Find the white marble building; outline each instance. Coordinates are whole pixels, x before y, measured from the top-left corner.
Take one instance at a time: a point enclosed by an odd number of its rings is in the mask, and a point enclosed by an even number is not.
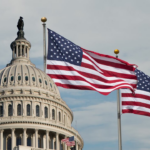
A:
[[[61,98],[57,87],[50,77],[45,73],[39,69],[35,67],[35,65],[31,63],[29,57],[29,53],[31,46],[30,42],[25,39],[23,29],[18,31],[18,36],[16,40],[11,43],[12,55],[12,59],[5,69],[0,70],[0,150],[55,150],[69,150],[70,148],[60,142],[64,138],[72,136],[75,136],[76,144],[76,150],[82,150],[83,146],[83,140],[79,134],[71,125],[73,118],[73,114],[71,110]]]

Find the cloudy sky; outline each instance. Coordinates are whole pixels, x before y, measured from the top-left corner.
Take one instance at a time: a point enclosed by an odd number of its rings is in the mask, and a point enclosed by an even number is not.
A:
[[[149,75],[150,75],[150,58],[150,1],[148,0],[78,0],[46,0],[42,1],[38,0],[34,1],[10,0],[5,1],[1,0],[0,7],[0,21],[1,19],[0,28],[0,69],[4,68],[10,61],[12,55],[10,47],[10,43],[16,38],[17,29],[16,25],[20,16],[23,16],[25,24],[24,30],[26,39],[30,41],[32,45],[30,56],[31,60],[38,68],[43,69],[43,43],[42,24],[40,20],[43,16],[47,17],[47,27],[55,31],[84,48],[106,54],[115,56],[113,52],[117,47],[120,51],[119,58],[139,66],[138,68]],[[87,91],[71,90],[59,88],[63,99],[73,111],[74,115],[74,121],[72,125],[79,131],[84,140],[84,150],[116,150],[118,146],[117,119],[117,115],[116,90],[107,96],[100,95],[99,93],[92,91]],[[148,117],[129,114],[122,114],[122,136],[123,150],[150,150],[150,118]]]

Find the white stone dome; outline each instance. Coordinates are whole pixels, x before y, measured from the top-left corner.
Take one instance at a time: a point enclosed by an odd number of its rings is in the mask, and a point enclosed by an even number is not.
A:
[[[4,90],[4,88],[19,88],[19,87],[23,89],[26,88],[33,88],[39,90],[39,89],[56,94],[58,96],[60,96],[59,91],[57,87],[53,81],[46,73],[41,70],[37,68],[33,65],[29,64],[25,63],[27,64],[22,63],[23,59],[22,61],[20,58],[19,63],[17,62],[12,65],[9,64],[7,67],[1,70],[0,71],[0,90]]]
[[[22,21],[18,25],[18,31],[16,40],[11,43],[12,55],[12,59],[9,64],[7,64],[5,68],[0,71],[0,150],[51,150],[57,149],[58,150],[67,150],[71,149],[61,142],[61,140],[68,137],[75,136],[76,146],[76,150],[82,150],[84,143],[82,138],[78,132],[71,126],[73,119],[73,114],[71,110],[67,105],[61,98],[59,91],[57,87],[53,81],[46,73],[39,69],[34,66],[31,62],[29,58],[29,53],[31,46],[30,42],[25,39],[23,30]],[[20,22],[22,19],[20,17]]]

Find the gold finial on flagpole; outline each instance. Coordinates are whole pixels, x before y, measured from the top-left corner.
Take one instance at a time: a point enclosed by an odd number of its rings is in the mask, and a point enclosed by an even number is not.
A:
[[[46,17],[42,17],[41,20],[42,22],[46,22],[47,20],[47,18]]]
[[[117,54],[119,54],[119,49],[115,49],[114,52],[116,54],[116,58],[118,58]]]

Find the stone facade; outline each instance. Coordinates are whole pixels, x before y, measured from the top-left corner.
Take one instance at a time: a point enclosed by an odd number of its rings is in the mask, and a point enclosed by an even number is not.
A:
[[[79,134],[71,125],[73,118],[73,114],[71,110],[61,98],[57,87],[51,78],[45,73],[39,69],[35,67],[35,65],[31,63],[29,57],[29,53],[31,46],[30,42],[25,39],[18,38],[11,44],[12,54],[12,59],[10,63],[4,69],[0,70],[0,150],[47,150],[51,149],[64,150],[69,150],[70,148],[65,145],[61,143],[61,139],[63,139],[71,136],[75,136],[76,146],[76,150],[82,150],[83,146],[83,140]]]

